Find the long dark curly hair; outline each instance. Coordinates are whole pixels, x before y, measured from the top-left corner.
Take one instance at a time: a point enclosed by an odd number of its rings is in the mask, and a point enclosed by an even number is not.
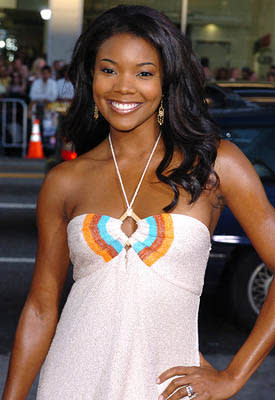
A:
[[[150,42],[160,54],[163,68],[163,80],[162,84],[165,119],[162,129],[162,136],[165,147],[165,154],[156,171],[158,179],[171,187],[174,193],[174,200],[164,208],[166,212],[170,211],[176,206],[179,196],[179,187],[183,187],[190,195],[190,202],[195,202],[205,188],[217,186],[219,179],[213,168],[216,157],[219,140],[219,136],[217,127],[209,115],[204,93],[205,79],[203,69],[193,52],[189,41],[167,17],[158,11],[145,6],[118,6],[105,12],[96,19],[79,38],[74,49],[69,70],[69,77],[75,89],[75,95],[63,125],[66,139],[73,142],[76,150],[79,155],[95,147],[106,138],[109,132],[109,123],[101,116],[97,121],[92,118],[94,108],[93,89],[93,70],[98,49],[105,40],[118,33],[128,33],[144,39]],[[168,170],[175,150],[179,149],[183,156],[183,160],[177,168]]]

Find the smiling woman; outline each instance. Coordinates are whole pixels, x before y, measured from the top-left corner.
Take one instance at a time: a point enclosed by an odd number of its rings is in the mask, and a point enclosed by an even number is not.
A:
[[[93,98],[103,117],[113,127],[118,130],[129,131],[143,124],[154,129],[156,128],[156,121],[155,114],[161,100],[162,94],[162,72],[160,56],[154,46],[142,38],[125,33],[113,35],[102,43],[98,51],[93,73]]]
[[[56,167],[47,175],[39,196],[38,207],[39,244],[32,286],[18,326],[3,400],[25,399],[32,382],[42,363],[37,399],[140,400],[194,398],[198,400],[225,400],[238,392],[270,350],[274,341],[274,283],[270,287],[270,292],[252,333],[225,370],[220,371],[211,366],[199,352],[198,327],[198,310],[213,233],[224,203],[228,204],[244,228],[265,264],[274,269],[275,254],[272,240],[275,235],[275,216],[253,167],[240,151],[230,143],[220,140],[215,126],[208,114],[204,93],[204,74],[186,39],[164,15],[147,7],[135,6],[119,6],[104,13],[81,36],[76,44],[70,69],[70,76],[75,88],[75,96],[65,122],[67,138],[75,144],[79,157]],[[70,258],[74,266],[74,283],[58,323],[58,305]]]
[[[213,166],[219,141],[216,126],[209,116],[204,94],[204,73],[200,64],[193,53],[189,42],[179,31],[167,17],[157,11],[146,7],[134,6],[128,7],[120,6],[106,12],[95,21],[79,39],[75,47],[69,74],[76,88],[75,97],[64,125],[67,139],[74,142],[77,153],[81,154],[94,147],[107,137],[110,130],[110,121],[106,114],[107,110],[115,112],[110,115],[118,121],[124,131],[132,128],[127,127],[128,118],[119,118],[115,111],[122,110],[120,115],[133,106],[133,99],[135,106],[129,116],[136,118],[136,124],[152,124],[156,118],[159,105],[165,109],[165,115],[162,135],[165,146],[165,154],[157,170],[158,179],[171,187],[174,192],[174,199],[164,210],[169,211],[175,206],[179,195],[177,185],[181,185],[190,192],[192,201],[197,199],[206,183],[214,185],[218,182]],[[180,162],[167,177],[162,174],[169,164],[175,146],[181,151]],[[98,119],[91,118],[95,108],[100,107],[99,100],[103,106]],[[97,90],[100,90],[101,98],[98,97]],[[211,174],[211,183],[208,181]],[[110,27],[107,31],[106,26]]]

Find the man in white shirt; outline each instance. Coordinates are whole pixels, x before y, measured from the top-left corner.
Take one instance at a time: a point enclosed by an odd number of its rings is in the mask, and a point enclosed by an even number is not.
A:
[[[47,66],[47,65],[42,68],[41,73],[41,78],[35,80],[32,85],[31,88],[30,93],[30,97],[31,101],[36,102],[46,103],[55,101],[57,97],[57,86],[56,81],[51,78],[51,70],[50,66]]]
[[[36,79],[33,83],[31,87],[30,94],[31,103],[35,105],[32,108],[32,115],[40,120],[40,126],[42,133],[42,140],[44,148],[49,148],[52,150],[54,149],[56,140],[55,135],[56,131],[57,119],[56,113],[51,111],[46,108],[47,104],[53,102],[57,99],[57,85],[55,80],[51,78],[51,68],[48,66],[44,66],[41,70],[41,78]]]

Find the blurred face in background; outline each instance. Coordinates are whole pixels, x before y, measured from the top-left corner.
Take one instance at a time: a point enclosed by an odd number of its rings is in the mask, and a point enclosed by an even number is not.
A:
[[[238,68],[234,68],[231,70],[231,74],[230,78],[237,80],[240,79],[240,70]]]
[[[51,71],[50,71],[47,69],[43,70],[42,69],[41,74],[42,79],[44,82],[48,82],[47,81],[51,76]]]
[[[20,58],[16,58],[18,59],[15,59],[14,63],[14,67],[18,69],[20,69],[21,68],[23,64],[21,59]]]
[[[21,80],[20,77],[19,73],[15,72],[12,74],[12,77],[15,84],[18,84],[20,81]]]
[[[270,83],[271,82],[275,83],[275,71],[273,72],[269,72],[267,75],[267,79]]]
[[[5,65],[1,63],[0,66],[0,77],[6,77],[7,75],[7,71]]]

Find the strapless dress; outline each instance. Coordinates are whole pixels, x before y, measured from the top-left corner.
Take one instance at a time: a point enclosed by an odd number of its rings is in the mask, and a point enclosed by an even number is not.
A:
[[[137,230],[128,238],[121,228],[122,222],[118,219],[107,216],[88,213],[74,217],[69,223],[67,228],[70,257],[74,266],[73,275],[75,281],[62,312],[56,331],[46,358],[41,369],[37,396],[39,400],[157,400],[158,396],[168,385],[172,378],[159,385],[156,381],[157,376],[169,368],[177,366],[199,366],[198,323],[198,313],[200,297],[202,291],[205,271],[211,245],[209,230],[201,221],[189,216],[177,214],[163,214],[147,217],[138,222]]]

